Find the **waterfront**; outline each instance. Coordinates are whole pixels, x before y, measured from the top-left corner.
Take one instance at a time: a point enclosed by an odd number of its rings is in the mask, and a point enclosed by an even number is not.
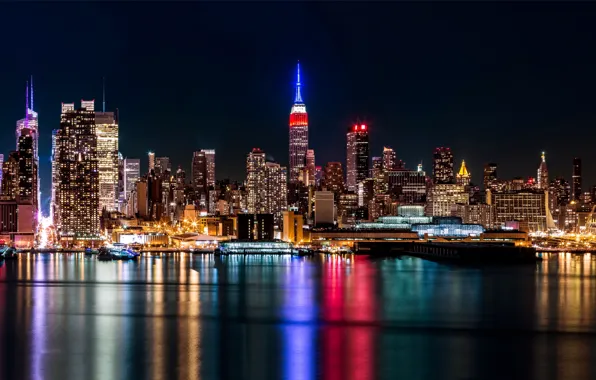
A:
[[[175,379],[244,379],[397,379],[495,379],[512,378],[535,379],[596,379],[596,345],[592,342],[596,331],[596,256],[550,255],[535,265],[477,268],[450,266],[413,258],[371,259],[360,256],[318,255],[312,258],[277,256],[215,258],[211,255],[180,254],[157,257],[146,255],[136,262],[101,262],[81,254],[23,255],[17,260],[2,263],[0,269],[0,379],[34,379]]]

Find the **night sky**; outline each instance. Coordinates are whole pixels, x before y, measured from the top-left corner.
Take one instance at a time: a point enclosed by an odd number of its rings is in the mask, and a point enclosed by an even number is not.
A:
[[[153,149],[157,156],[170,156],[174,165],[189,169],[193,150],[216,148],[217,178],[244,179],[246,153],[258,146],[284,165],[288,160],[288,115],[293,101],[295,66],[300,59],[303,77],[303,95],[309,115],[310,143],[316,154],[317,166],[330,161],[345,161],[345,130],[355,120],[365,120],[370,126],[371,156],[380,155],[383,144],[393,147],[411,169],[421,160],[428,172],[434,146],[451,146],[458,165],[465,158],[475,183],[481,183],[482,164],[491,161],[499,163],[499,177],[535,176],[541,151],[545,149],[551,178],[560,174],[570,179],[573,155],[583,157],[585,185],[596,184],[594,143],[596,136],[596,4],[530,3],[525,4],[467,3],[436,3],[352,4],[348,2],[275,4],[266,2],[207,4],[134,2],[102,4],[52,3],[0,4],[0,34],[3,42],[0,55],[0,152],[6,154],[14,148],[15,121],[25,114],[25,81],[34,74],[36,111],[40,112],[40,143],[42,187],[45,199],[49,191],[51,130],[59,126],[60,103],[96,98],[96,108],[101,108],[102,76],[107,78],[107,110],[120,109],[120,151],[127,157],[140,157],[146,171],[146,152]]]

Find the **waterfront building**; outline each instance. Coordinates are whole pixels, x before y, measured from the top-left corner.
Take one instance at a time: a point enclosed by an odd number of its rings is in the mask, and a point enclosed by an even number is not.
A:
[[[294,103],[291,109],[289,121],[289,169],[290,183],[296,183],[300,181],[302,170],[305,166],[308,147],[308,116],[305,105],[302,98],[301,87],[300,66],[298,62],[297,69],[297,74],[295,88],[295,94]]]
[[[56,160],[58,167],[58,186],[56,190],[59,227],[60,236],[67,239],[86,240],[99,238],[100,232],[99,203],[99,182],[97,148],[97,138],[95,122],[95,113],[92,101],[81,101],[82,107],[76,110],[66,106],[66,112],[62,113],[60,128],[56,135]]]
[[[367,178],[369,174],[369,138],[368,127],[364,124],[354,125],[348,129],[347,136],[347,150],[346,167],[347,175],[346,183],[348,191],[356,191],[359,182],[360,182]]]
[[[578,202],[580,201],[580,197],[582,193],[582,167],[581,158],[575,157],[573,160],[572,188],[571,194],[572,199]]]
[[[451,216],[452,212],[452,207],[458,204],[462,204],[466,205],[469,204],[469,194],[463,185],[445,183],[441,184],[433,184],[429,189],[427,199],[427,205],[426,214],[432,216]]]
[[[487,204],[494,205],[496,214],[496,223],[501,226],[510,221],[517,221],[522,223],[526,223],[530,232],[545,231],[549,228],[554,228],[554,224],[548,208],[546,191],[536,190],[518,190],[520,191],[497,192],[487,191]]]
[[[255,236],[254,234],[255,224],[255,214],[238,214],[238,219],[237,236],[239,240],[254,240]]]
[[[256,214],[256,220],[257,240],[274,240],[274,214]]]
[[[107,211],[115,211],[117,207],[118,169],[118,152],[119,130],[117,116],[114,112],[95,112],[95,120],[97,139],[97,150],[99,177],[99,206],[100,212],[105,209]]]
[[[471,204],[467,205],[463,204],[456,204],[452,210],[452,215],[462,219],[463,223],[472,224],[479,224],[490,230],[495,227],[496,217],[496,213],[494,205],[484,204]]]
[[[459,171],[456,177],[456,183],[463,186],[469,186],[471,182],[471,175],[468,171],[464,160],[462,160],[462,163]]]
[[[315,191],[315,226],[330,226],[334,224],[335,218],[334,193],[331,191]]]
[[[281,220],[282,212],[287,209],[287,169],[274,162],[267,162],[265,153],[259,149],[255,148],[247,156],[247,177],[246,181],[248,201],[248,213],[255,214],[274,214],[276,223],[281,224]]]
[[[433,156],[433,184],[450,184],[454,183],[454,171],[453,154],[450,148],[446,147],[440,147],[435,149]]]
[[[302,243],[303,238],[303,231],[304,219],[303,215],[294,213],[293,211],[283,211],[283,227],[282,240],[296,244]]]

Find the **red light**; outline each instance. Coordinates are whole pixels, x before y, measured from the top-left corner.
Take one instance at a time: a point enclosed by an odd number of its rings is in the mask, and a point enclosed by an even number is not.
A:
[[[366,125],[364,124],[361,125],[361,130],[366,130]]]
[[[358,130],[358,126],[356,125],[354,125],[353,128],[354,131],[357,131]]]

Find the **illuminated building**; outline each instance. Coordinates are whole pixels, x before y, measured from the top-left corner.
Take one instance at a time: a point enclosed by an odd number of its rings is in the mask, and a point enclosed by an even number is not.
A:
[[[206,173],[207,171],[206,178],[207,186],[210,187],[215,186],[216,179],[215,172],[215,149],[203,149],[202,152],[204,152],[206,160]]]
[[[58,219],[60,223],[60,237],[68,239],[91,239],[98,238],[100,233],[99,202],[99,181],[97,147],[97,137],[95,123],[95,114],[92,102],[83,102],[85,106],[77,110],[67,109],[61,116],[61,123],[60,128],[56,135],[56,162],[58,166],[58,186],[56,190]]]
[[[136,197],[132,194],[136,195],[136,187],[140,177],[140,159],[126,158],[123,161],[124,174],[123,183],[123,189],[125,202],[127,206],[127,210],[126,214],[129,216],[132,216],[138,212],[137,206]]]
[[[374,180],[370,178],[367,178],[357,184],[358,203],[360,207],[366,207],[374,196]]]
[[[463,185],[444,183],[446,184],[433,184],[428,190],[426,214],[430,216],[451,216],[452,212],[452,207],[458,204],[469,204],[469,194]]]
[[[155,171],[157,175],[163,178],[165,178],[165,176],[169,176],[169,173],[171,173],[171,165],[169,157],[158,157],[154,160],[156,161],[155,166]]]
[[[282,212],[287,209],[287,188],[286,184],[287,170],[283,167],[276,163],[266,161],[264,152],[255,148],[247,156],[247,177],[246,182],[248,201],[247,203],[248,213],[253,214],[274,214],[276,223],[281,225],[282,219]]]
[[[570,202],[570,198],[571,190],[569,182],[562,178],[563,177],[559,177],[550,181],[549,190],[549,208],[553,214],[553,217],[557,220],[558,215],[563,211],[565,206]]]
[[[545,152],[542,152],[541,157],[541,161],[539,167],[537,171],[537,176],[536,187],[539,189],[544,190],[548,190],[549,186],[549,182],[548,171],[545,159]]]
[[[256,220],[257,240],[274,240],[274,214],[256,214]]]
[[[192,184],[196,192],[198,197],[206,193],[207,187],[207,159],[204,151],[198,151],[193,153],[193,156],[191,168],[191,178]]]
[[[487,204],[494,204],[496,215],[496,223],[503,226],[506,222],[515,221],[527,223],[530,232],[545,231],[549,228],[554,227],[554,223],[548,209],[546,192],[537,190],[519,190],[521,191],[498,192],[487,191]]]
[[[423,203],[426,199],[427,187],[426,174],[420,166],[418,170],[396,170],[388,172],[388,189],[389,193],[402,203],[410,204],[415,203]]]
[[[112,211],[116,210],[118,190],[118,150],[119,128],[116,114],[113,112],[95,112],[95,120],[97,139],[97,151],[99,174],[99,206],[100,212],[103,210]]]
[[[330,226],[334,224],[335,217],[334,200],[334,193],[330,191],[315,191],[315,226]]]
[[[393,149],[388,147],[384,147],[383,150],[383,168],[387,171],[389,171],[397,169],[397,160],[396,153]]]
[[[462,160],[462,163],[459,171],[456,177],[456,183],[460,185],[466,186],[470,185],[471,180],[471,176],[466,167],[465,162],[466,161]]]
[[[572,193],[571,191],[572,200],[579,202],[582,191],[582,175],[581,170],[582,172],[581,158],[575,157],[573,160],[573,164],[572,187]]]
[[[490,230],[495,227],[496,213],[494,205],[484,204],[472,204],[468,205],[462,204],[456,204],[452,211],[453,216],[460,217],[465,224],[479,224]]]
[[[20,204],[26,204],[33,205],[35,210],[37,210],[38,204],[38,182],[37,175],[38,173],[37,166],[34,154],[34,132],[26,127],[20,131],[21,135],[19,139],[18,148],[18,187],[17,202]]]
[[[57,153],[57,148],[56,144],[58,129],[54,129],[52,132],[51,159],[51,194],[50,213],[50,217],[54,225],[58,225],[56,218],[57,203],[58,201],[56,192],[58,188],[59,184],[58,171],[59,165],[56,159]]]
[[[315,177],[316,173],[315,158],[315,153],[313,149],[308,149],[306,155],[306,167],[305,165],[306,173],[306,177],[304,182],[306,186],[315,186]]]
[[[359,182],[360,182],[367,178],[369,174],[369,140],[368,127],[364,124],[359,125],[355,125],[348,129],[347,136],[347,155],[346,162],[347,178],[346,183],[348,191],[356,191]]]
[[[381,157],[372,157],[371,162],[372,160],[372,167],[371,167],[369,176],[370,178],[374,178],[384,169],[383,162],[383,158]]]
[[[344,189],[344,179],[342,166],[340,162],[330,162],[325,165],[322,181],[323,188],[324,186],[326,190],[333,191],[337,195],[343,193]]]
[[[387,194],[389,188],[388,183],[388,173],[385,169],[383,164],[384,162],[381,157],[373,157],[372,162],[371,178],[374,180],[373,191],[374,195],[382,195]]]
[[[2,170],[3,174],[3,180],[1,186],[1,194],[3,200],[16,200],[19,192],[19,159],[18,152],[14,151],[9,154],[9,155],[6,161],[3,162]]]
[[[39,129],[38,114],[34,110],[33,78],[31,76],[31,81],[27,83],[26,90],[26,111],[25,118],[17,121],[16,126],[16,132],[17,150],[19,150],[19,140],[22,135],[26,134],[31,136],[32,142],[32,147],[33,163],[30,165],[34,166],[32,174],[35,178],[36,183],[32,185],[33,190],[37,193],[33,195],[32,202],[35,202],[35,210],[39,209],[39,189],[40,185],[39,178]]]
[[[495,163],[487,163],[489,164],[485,164],[484,168],[483,177],[484,190],[486,190],[492,188],[494,184],[497,180],[497,164]]]
[[[295,96],[294,103],[291,109],[289,124],[289,168],[290,182],[295,183],[299,181],[302,170],[305,166],[308,147],[308,117],[305,104],[304,104],[301,93],[300,66],[298,62],[297,69],[297,77],[295,87]]]
[[[2,167],[4,160],[4,155],[2,154],[0,154],[0,188],[1,190],[2,180]]]
[[[283,229],[282,240],[296,244],[299,244],[303,239],[303,229],[304,219],[303,215],[297,214],[292,211],[283,211]]]
[[[338,220],[341,220],[341,224],[353,224],[355,221],[358,208],[358,195],[352,192],[348,192],[340,195],[339,197],[337,215],[338,213]]]
[[[18,220],[18,208],[17,204],[15,200],[0,200],[0,235],[17,232]],[[1,235],[0,238],[4,238]]]
[[[148,153],[148,164],[149,172],[150,172],[155,169],[155,153],[151,151],[149,152]]]
[[[316,166],[315,169],[315,186],[317,187],[321,186],[321,183],[323,179],[323,176],[324,172],[322,167],[320,166]],[[343,174],[342,177],[343,179]]]
[[[453,155],[450,148],[440,147],[435,149],[433,156],[433,184],[450,184],[454,183],[454,170]]]
[[[254,236],[255,222],[255,216],[252,214],[238,214],[238,223],[237,236],[239,240],[254,240],[255,234]]]

